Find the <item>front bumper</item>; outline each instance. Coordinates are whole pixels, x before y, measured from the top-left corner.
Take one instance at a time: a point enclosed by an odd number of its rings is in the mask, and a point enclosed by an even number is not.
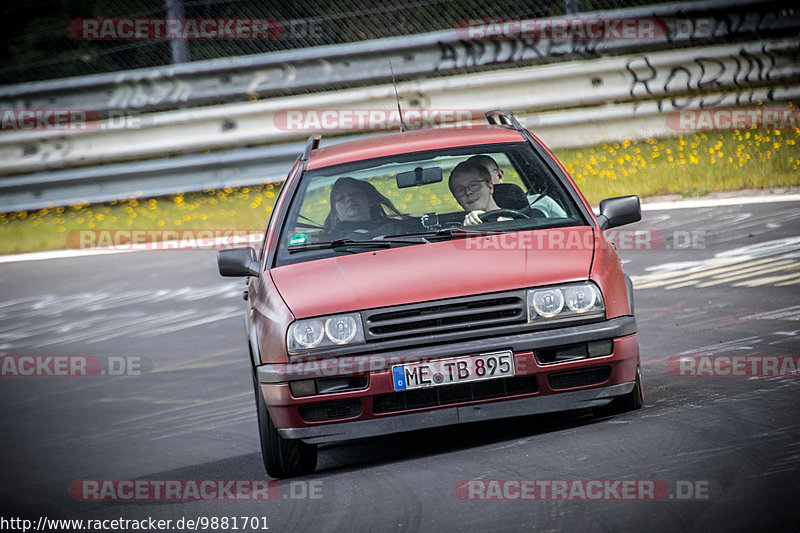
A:
[[[461,406],[404,414],[383,418],[346,422],[310,427],[277,429],[280,435],[288,439],[301,439],[306,442],[316,444],[340,441],[456,424],[536,414],[594,407],[606,405],[616,397],[629,393],[634,389],[635,381],[627,383],[536,397],[525,398],[485,404]]]
[[[452,357],[503,349],[509,349],[516,353],[562,345],[589,342],[599,340],[625,337],[638,332],[634,316],[623,316],[605,321],[559,328],[496,336],[472,340],[431,345],[391,351],[391,357],[397,361]],[[309,378],[307,373],[296,371],[292,364],[279,363],[261,365],[257,367],[258,382],[265,384],[274,384]]]
[[[474,421],[601,406],[632,390],[639,357],[635,320],[631,315],[605,321],[559,328],[438,344],[391,352],[391,364],[386,353],[374,353],[378,367],[347,364],[351,375],[369,375],[368,386],[362,389],[296,397],[289,391],[291,381],[346,375],[344,361],[355,362],[347,358],[329,357],[303,363],[260,365],[257,370],[260,389],[275,425],[283,437],[321,443]],[[496,351],[512,350],[518,377],[526,379],[524,389],[509,387],[503,394],[455,400],[437,397],[436,403],[422,403],[394,391],[390,365],[424,358],[435,359]],[[535,354],[553,347],[612,339],[613,353],[574,360],[544,363],[536,360]],[[550,382],[556,375],[592,373],[596,370],[606,371],[607,375],[587,381]],[[328,419],[305,416],[319,408]],[[340,362],[328,369],[321,362]],[[434,389],[440,391],[456,391],[448,386]],[[344,409],[329,416],[326,409]]]

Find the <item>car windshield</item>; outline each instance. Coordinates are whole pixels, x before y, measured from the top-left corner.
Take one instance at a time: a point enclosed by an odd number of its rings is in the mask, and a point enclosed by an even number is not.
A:
[[[588,224],[573,195],[568,194],[567,185],[526,142],[469,146],[442,150],[409,153],[359,161],[307,171],[296,189],[281,231],[276,266],[343,254],[361,253],[380,248],[418,245],[480,233],[519,231]]]

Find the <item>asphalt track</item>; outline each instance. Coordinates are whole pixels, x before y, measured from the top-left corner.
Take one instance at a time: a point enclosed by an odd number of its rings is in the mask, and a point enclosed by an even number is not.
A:
[[[800,347],[800,202],[646,211],[643,221],[629,228],[651,230],[651,248],[629,249],[620,241],[620,254],[636,285],[636,310],[646,395],[645,409],[609,418],[595,418],[588,412],[538,416],[377,438],[322,448],[317,474],[279,483],[272,501],[79,501],[69,493],[70,484],[80,479],[199,480],[263,479],[250,374],[243,336],[242,281],[219,278],[212,251],[158,251],[0,264],[0,355],[88,355],[139,363],[143,372],[89,377],[0,377],[2,472],[2,518],[159,519],[240,517],[257,517],[273,531],[796,531],[800,522],[800,377],[688,377],[667,371],[669,357],[700,355],[798,356]],[[455,489],[461,481],[474,479],[595,481],[648,480],[667,490],[656,499],[630,501],[614,497],[614,490],[598,499],[541,501],[536,499],[493,501],[463,499]]]

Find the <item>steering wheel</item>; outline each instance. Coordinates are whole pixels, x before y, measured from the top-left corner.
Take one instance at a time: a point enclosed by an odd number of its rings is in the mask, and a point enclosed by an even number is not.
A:
[[[529,219],[530,217],[526,214],[517,210],[506,208],[502,208],[482,213],[484,214],[479,215],[479,219],[483,222],[493,222],[502,217],[509,217],[513,219]]]

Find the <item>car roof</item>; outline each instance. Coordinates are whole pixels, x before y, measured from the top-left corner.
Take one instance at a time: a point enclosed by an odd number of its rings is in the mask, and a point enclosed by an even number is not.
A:
[[[494,125],[482,125],[467,127],[450,127],[428,128],[398,133],[372,136],[361,139],[318,148],[311,152],[307,168],[314,169],[355,161],[397,154],[428,150],[480,144],[519,142],[524,140],[521,134],[512,128]]]

